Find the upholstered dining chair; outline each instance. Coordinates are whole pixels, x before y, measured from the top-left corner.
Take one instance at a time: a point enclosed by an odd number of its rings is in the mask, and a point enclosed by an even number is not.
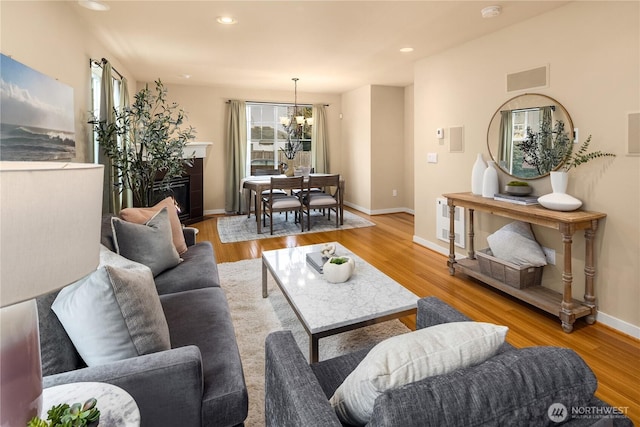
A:
[[[302,212],[303,207],[301,198],[291,195],[284,195],[276,193],[279,190],[288,191],[299,190],[303,188],[303,176],[297,177],[271,177],[270,187],[266,195],[262,195],[263,211],[263,226],[266,226],[266,217],[269,216],[270,220],[270,234],[273,234],[273,214],[279,212],[285,212],[285,216],[291,211],[295,212],[295,220],[300,219],[301,231],[304,231]]]
[[[339,227],[342,197],[340,193],[340,174],[333,174],[331,175],[324,175],[310,176],[305,187],[302,198],[303,206],[303,213],[307,214],[308,231],[311,229],[311,210],[328,210],[328,220],[331,220],[331,210],[335,210],[336,214],[336,228]],[[319,191],[313,189],[323,189]]]
[[[281,168],[276,169],[272,168],[256,168],[254,171],[254,176],[265,176],[278,175],[282,174]],[[288,195],[285,191],[281,189],[275,190],[275,194],[282,195]],[[254,206],[257,206],[258,201],[258,197],[257,193],[254,197]],[[265,190],[261,192],[260,198],[268,194],[269,190]],[[247,217],[249,218],[251,215],[251,210],[249,207]],[[257,217],[256,220],[260,220]]]

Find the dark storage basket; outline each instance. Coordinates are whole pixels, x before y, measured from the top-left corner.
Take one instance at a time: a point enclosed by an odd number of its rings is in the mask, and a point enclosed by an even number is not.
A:
[[[543,267],[519,266],[498,258],[494,257],[490,249],[486,248],[476,252],[476,256],[479,262],[480,272],[484,274],[515,288],[521,289],[541,285]]]

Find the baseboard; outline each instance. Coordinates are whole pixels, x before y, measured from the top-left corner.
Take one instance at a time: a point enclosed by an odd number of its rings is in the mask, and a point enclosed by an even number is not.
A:
[[[220,214],[224,214],[227,212],[223,209],[215,209],[213,210],[206,210],[204,211],[204,215],[213,215]]]
[[[634,325],[610,315],[600,311],[597,312],[597,321],[606,326],[637,339],[640,339],[640,327]],[[449,255],[449,249],[438,244],[414,235],[412,240],[416,243],[429,249],[447,256]],[[457,259],[461,258],[457,255],[455,255]]]
[[[344,204],[346,206],[368,215],[379,215],[397,213],[405,213],[414,214],[414,210],[407,208],[402,207],[374,210],[368,209],[354,204],[350,202],[345,201]]]

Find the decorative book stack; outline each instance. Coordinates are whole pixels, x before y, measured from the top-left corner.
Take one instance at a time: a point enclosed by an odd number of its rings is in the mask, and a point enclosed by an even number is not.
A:
[[[525,205],[533,205],[538,204],[538,196],[520,196],[512,195],[505,193],[496,193],[494,196],[494,200],[502,201],[516,204]]]

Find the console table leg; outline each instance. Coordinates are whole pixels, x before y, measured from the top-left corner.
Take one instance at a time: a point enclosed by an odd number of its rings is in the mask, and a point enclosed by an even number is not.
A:
[[[562,327],[564,331],[568,333],[573,330],[573,324],[575,321],[575,315],[573,311],[572,286],[572,243],[573,227],[563,224],[560,229],[564,247],[564,270],[562,275],[563,285],[563,299],[561,305],[559,316],[562,322]]]
[[[594,277],[596,272],[594,260],[594,245],[595,233],[597,229],[597,221],[592,221],[591,228],[585,230],[585,266],[584,270],[585,274],[585,287],[584,304],[591,308],[591,314],[586,317],[586,321],[589,325],[595,323],[596,306]]]
[[[455,273],[455,236],[455,206],[450,199],[448,201],[449,215],[449,258],[448,263],[450,275],[454,275]]]
[[[469,242],[469,248],[468,255],[470,259],[476,259],[475,255],[474,242],[475,233],[474,232],[474,209],[469,208],[471,209],[468,209],[469,213],[469,230],[468,234]]]

